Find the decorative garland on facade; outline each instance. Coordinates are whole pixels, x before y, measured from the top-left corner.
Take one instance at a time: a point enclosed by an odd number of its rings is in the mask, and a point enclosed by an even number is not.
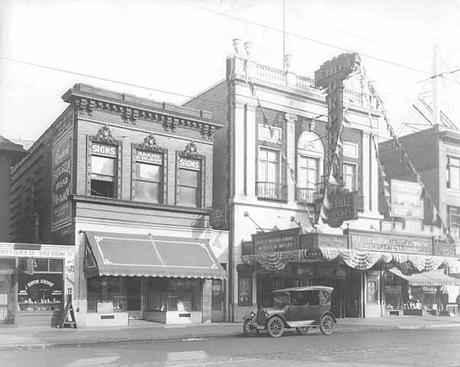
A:
[[[357,270],[370,270],[377,262],[382,262],[390,265],[390,267],[396,266],[400,269],[406,269],[403,273],[432,271],[438,268],[442,265],[450,265],[452,259],[447,257],[387,252],[381,252],[330,247],[326,245],[319,246],[323,259],[327,261],[332,261],[336,259],[342,259],[345,264],[350,267]],[[275,252],[253,255],[242,255],[244,264],[252,265],[259,264],[264,270],[274,272],[284,270],[288,263],[295,263],[310,262],[313,260],[309,256],[309,251],[305,249],[300,250]]]

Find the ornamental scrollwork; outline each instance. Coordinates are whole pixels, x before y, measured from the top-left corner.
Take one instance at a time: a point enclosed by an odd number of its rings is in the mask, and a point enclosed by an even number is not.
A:
[[[140,145],[140,149],[147,151],[156,152],[161,152],[162,150],[158,145],[156,141],[155,137],[153,134],[149,134],[149,135],[145,137],[144,142]]]
[[[196,158],[200,157],[200,155],[197,151],[197,148],[193,141],[191,141],[185,148],[181,153],[181,156],[189,158]]]
[[[98,131],[96,135],[93,139],[93,141],[103,143],[110,144],[114,144],[115,142],[111,132],[108,126],[106,125],[101,128]]]

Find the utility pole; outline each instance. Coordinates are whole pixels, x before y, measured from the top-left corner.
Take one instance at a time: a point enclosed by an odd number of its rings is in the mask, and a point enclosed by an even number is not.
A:
[[[439,77],[440,79],[439,72],[439,45],[435,44],[433,47],[433,71],[432,88],[433,110],[433,117],[432,124],[436,126],[440,124],[440,98]]]
[[[285,22],[285,0],[282,0],[283,14],[283,52],[282,59],[283,71],[286,71],[286,62],[285,58],[286,52],[285,47],[286,49],[286,41]]]

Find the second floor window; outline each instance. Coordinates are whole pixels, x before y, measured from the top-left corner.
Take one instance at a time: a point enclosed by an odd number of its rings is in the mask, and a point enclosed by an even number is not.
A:
[[[259,153],[259,165],[258,180],[259,182],[276,183],[280,182],[279,156],[279,152],[275,150],[263,148],[260,148]]]
[[[319,159],[305,156],[299,156],[299,181],[298,183],[299,187],[314,189],[316,184],[319,182]]]
[[[356,191],[357,189],[357,176],[356,178],[357,167],[355,164],[345,163],[344,161],[343,166],[343,181],[346,189],[347,189],[351,191]]]
[[[112,197],[116,197],[116,186],[117,182],[116,178],[117,156],[118,151],[117,146],[93,143],[91,149],[91,196]]]
[[[177,176],[177,204],[180,205],[190,207],[201,207],[201,160],[181,157],[178,159]]]
[[[450,188],[456,189],[460,189],[460,158],[448,157],[448,185],[446,185]]]
[[[460,208],[458,207],[448,207],[449,219],[449,224],[451,232],[455,238],[460,238]]]
[[[138,150],[136,154],[134,188],[134,194],[133,196],[134,200],[152,203],[162,203],[163,193],[163,154],[143,151]]]

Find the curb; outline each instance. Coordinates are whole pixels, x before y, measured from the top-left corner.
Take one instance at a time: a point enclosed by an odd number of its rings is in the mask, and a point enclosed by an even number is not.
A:
[[[59,343],[38,343],[22,344],[0,345],[0,352],[7,351],[36,350],[68,348],[80,348],[91,345],[106,345],[128,343],[166,342],[169,341],[189,341],[213,338],[242,337],[242,332],[238,324],[238,331],[229,332],[194,334],[187,334],[179,336],[163,336],[141,337],[122,338],[110,340],[93,340],[79,341],[71,340],[67,342]],[[460,328],[460,323],[450,323],[448,324],[418,325],[398,326],[356,325],[338,324],[336,331],[341,334],[361,332],[378,331],[405,330],[423,330],[430,329],[455,328]]]

